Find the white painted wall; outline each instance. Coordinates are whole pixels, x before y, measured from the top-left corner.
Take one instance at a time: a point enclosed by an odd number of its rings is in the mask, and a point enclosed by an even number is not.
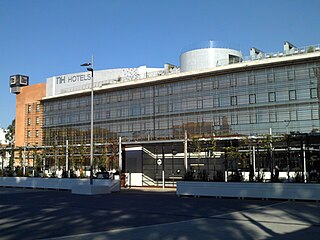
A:
[[[289,199],[312,200],[320,200],[320,184],[287,183],[235,183],[213,182],[198,182],[179,181],[177,184],[177,195],[201,196],[222,197],[252,198],[273,199]]]
[[[68,74],[60,75],[47,78],[46,89],[46,97],[51,97],[66,93],[84,90],[91,88],[91,73],[87,71],[85,72],[74,73]],[[156,73],[164,69],[162,68],[148,68],[145,66],[141,66],[137,68],[125,68],[102,70],[94,70],[94,87],[99,87],[115,83],[119,81],[128,81],[132,80],[141,79],[155,75],[156,77]]]
[[[189,51],[184,53],[180,55],[180,64],[181,72],[183,72],[201,70],[212,68],[219,66],[229,65],[229,55],[233,55],[242,58],[242,53],[236,50],[224,48],[204,48],[202,49],[198,49]]]

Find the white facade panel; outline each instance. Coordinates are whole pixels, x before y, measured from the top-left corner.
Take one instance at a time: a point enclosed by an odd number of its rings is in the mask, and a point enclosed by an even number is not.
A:
[[[193,71],[197,70],[201,70],[227,65],[230,63],[230,57],[238,57],[239,59],[243,58],[241,52],[232,49],[222,48],[206,48],[202,49],[198,49],[186,52],[181,54],[180,58],[181,72]]]
[[[123,82],[133,80],[141,79],[149,77],[157,76],[159,71],[163,71],[163,68],[147,68],[146,66],[142,66],[137,68],[125,68],[105,70],[100,70],[94,71],[94,87],[99,87],[119,82]],[[62,75],[47,78],[46,91],[46,97],[50,97],[57,96],[62,94],[67,93],[88,89],[90,89],[91,85],[91,72],[84,72],[74,73]]]

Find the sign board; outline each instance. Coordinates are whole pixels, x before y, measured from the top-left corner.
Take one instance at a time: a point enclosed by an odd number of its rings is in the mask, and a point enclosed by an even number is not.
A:
[[[157,162],[158,165],[161,165],[162,164],[162,160],[160,159],[158,159]]]

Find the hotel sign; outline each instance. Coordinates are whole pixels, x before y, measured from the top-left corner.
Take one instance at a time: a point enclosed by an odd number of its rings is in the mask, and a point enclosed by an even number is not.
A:
[[[61,84],[72,83],[78,83],[88,81],[92,80],[91,79],[91,73],[87,73],[85,74],[66,75],[58,76],[56,78],[56,83],[57,85]]]

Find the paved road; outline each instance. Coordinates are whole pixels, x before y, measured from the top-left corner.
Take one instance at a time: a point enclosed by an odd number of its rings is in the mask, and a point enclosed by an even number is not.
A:
[[[296,202],[226,199],[204,198],[179,198],[172,191],[164,193],[162,191],[150,192],[140,191],[136,189],[108,195],[85,196],[73,194],[66,192],[20,189],[0,188],[0,239],[100,239],[110,240],[121,239],[166,239],[170,240],[177,239],[182,240],[199,239],[316,239],[320,233],[320,203],[312,202]]]

